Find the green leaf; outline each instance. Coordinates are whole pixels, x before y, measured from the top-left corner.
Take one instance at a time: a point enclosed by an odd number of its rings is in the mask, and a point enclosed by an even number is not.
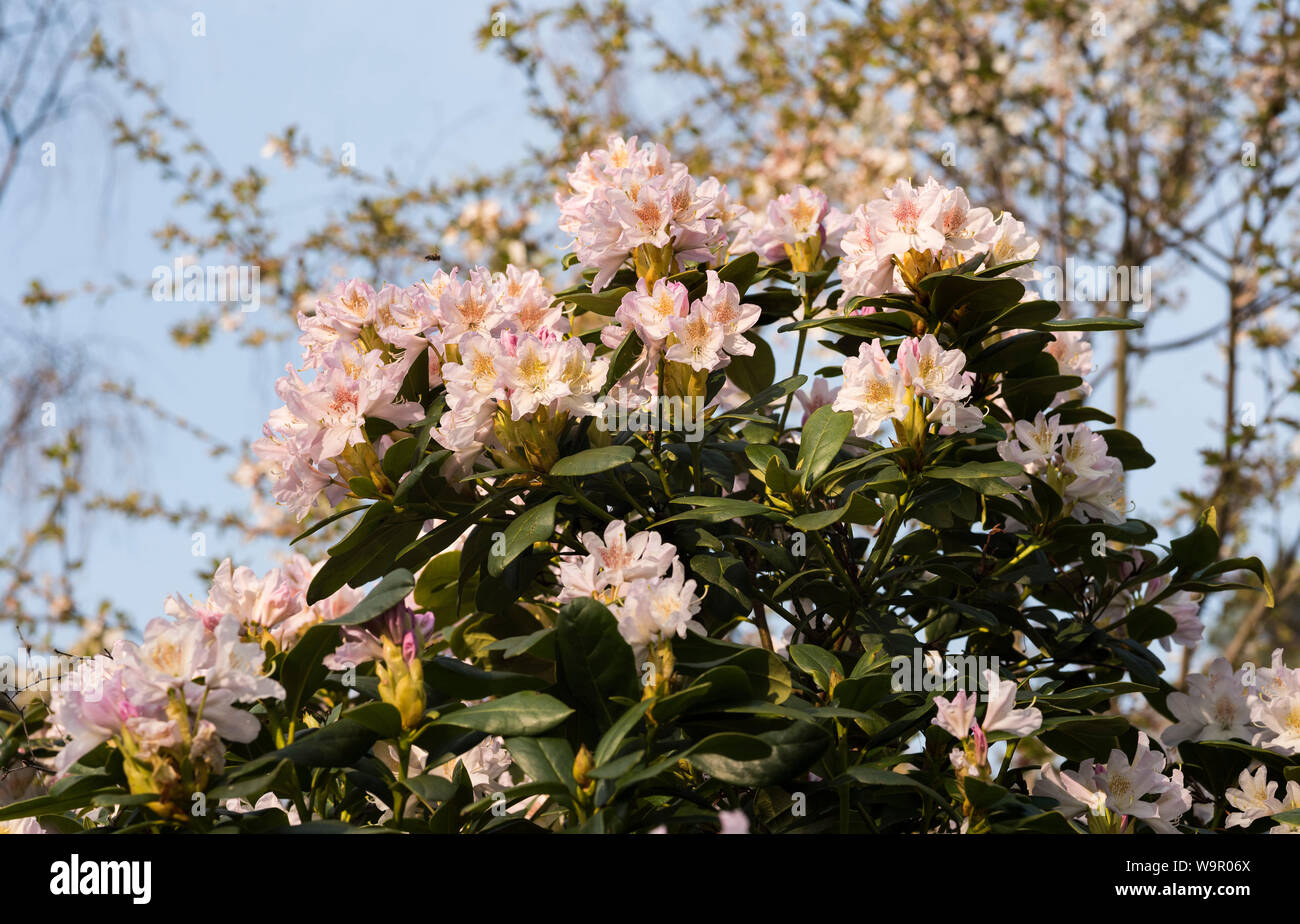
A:
[[[850,766],[844,774],[856,782],[872,787],[906,787],[928,795],[941,807],[951,812],[950,800],[932,788],[906,774],[883,768],[864,765]]]
[[[425,683],[452,698],[464,700],[475,700],[495,696],[500,696],[525,690],[540,689],[548,685],[546,681],[538,677],[506,671],[488,671],[449,657],[436,657],[422,661]]]
[[[403,785],[414,795],[431,811],[436,811],[438,805],[454,798],[458,791],[458,787],[450,780],[435,774],[427,773],[418,776],[408,777],[403,781]]]
[[[0,822],[48,814],[58,814],[90,806],[97,795],[120,792],[110,775],[95,774],[88,776],[69,778],[68,785],[56,792],[24,800],[0,807]]]
[[[395,738],[401,733],[402,727],[401,715],[395,707],[387,703],[376,701],[370,701],[357,706],[343,713],[340,717],[340,721],[354,722],[371,730],[380,738]]]
[[[1119,460],[1125,470],[1145,469],[1154,466],[1156,461],[1144,448],[1138,438],[1125,430],[1109,429],[1096,432],[1105,440],[1107,447],[1107,454]]]
[[[358,625],[382,614],[401,603],[415,589],[415,581],[411,572],[404,569],[398,569],[384,577],[374,589],[355,607],[347,613],[328,621],[323,625],[346,626]]]
[[[289,544],[293,545],[306,538],[328,525],[346,516],[367,510],[369,505],[360,505],[341,510],[323,518],[294,537]]]
[[[749,787],[770,785],[788,780],[804,772],[824,753],[831,742],[831,735],[812,722],[796,721],[785,728],[754,735],[723,733],[713,735],[701,742],[688,759],[693,766],[724,782]]]
[[[529,507],[509,523],[504,532],[504,554],[500,556],[488,555],[488,573],[495,577],[500,575],[507,565],[535,543],[552,539],[555,534],[556,509],[561,497],[557,495],[536,507]]]
[[[806,673],[812,676],[819,689],[829,693],[832,673],[839,674],[842,680],[845,671],[834,654],[816,645],[796,644],[790,647],[790,655],[795,664]]]
[[[679,668],[686,673],[703,673],[724,665],[734,666],[744,671],[748,678],[753,697],[775,703],[783,703],[791,694],[793,689],[789,669],[782,659],[760,647],[738,644],[689,633],[686,637],[674,640],[673,645]]]
[[[428,562],[419,574],[414,591],[416,605],[424,609],[433,611],[438,618],[439,623],[456,620],[446,618],[449,614],[442,610],[455,611],[457,603],[456,585],[473,580],[477,573],[477,565],[472,568],[474,575],[461,575],[461,566],[463,554],[461,550],[452,550],[438,555]],[[465,613],[455,613],[456,618]]]
[[[523,691],[458,710],[439,717],[433,724],[468,728],[491,735],[514,736],[529,736],[538,735],[557,727],[575,711],[550,695],[533,691]]]
[[[207,791],[208,799],[214,802],[223,802],[229,799],[246,799],[253,801],[269,792],[288,795],[297,787],[297,781],[292,762],[285,760],[280,760],[268,771],[260,775],[244,777],[238,780],[220,785]]]
[[[770,519],[784,519],[785,515],[760,503],[735,499],[706,496],[694,496],[673,499],[672,503],[693,505],[697,509],[683,513],[675,514],[657,522],[656,527],[671,522],[686,520],[696,520],[712,523],[724,522],[732,519],[753,516],[760,516]]]
[[[425,456],[399,481],[392,500],[395,506],[403,505],[417,486],[423,482],[425,473],[440,466],[451,454],[445,450],[439,450]]]
[[[239,776],[280,760],[290,760],[296,764],[308,767],[344,767],[349,766],[365,755],[381,736],[373,729],[363,724],[345,718],[331,724],[304,732],[292,743],[246,764],[239,769]]]
[[[727,378],[747,395],[756,395],[772,385],[776,372],[775,358],[770,345],[758,332],[751,330],[745,334],[746,339],[754,345],[754,352],[751,356],[739,355],[733,356],[725,371]]]
[[[802,471],[802,483],[806,491],[833,462],[853,426],[853,415],[846,411],[836,411],[828,405],[818,408],[803,425],[799,454],[796,463],[796,471]]]
[[[614,721],[609,704],[613,697],[623,697],[634,700],[639,697],[638,676],[633,651],[619,632],[617,621],[605,606],[592,599],[572,601],[561,609],[556,621],[555,638],[557,669],[557,687],[567,692],[567,698],[596,720],[601,727],[606,727]]]
[[[1023,467],[1018,463],[1006,461],[973,462],[958,466],[937,466],[924,469],[923,473],[926,477],[956,481],[964,483],[980,481],[986,479],[1012,477],[1025,474]]]
[[[866,315],[842,316],[837,315],[808,319],[778,327],[778,333],[808,329],[822,329],[832,333],[863,338],[910,336],[917,321],[916,317],[905,311],[884,311]]]
[[[647,710],[656,702],[652,699],[645,699],[630,707],[614,722],[601,738],[593,755],[593,765],[599,768],[613,758],[625,738],[639,722]]]
[[[555,737],[512,737],[505,740],[505,746],[514,761],[533,783],[559,783],[572,795],[576,795],[577,787],[573,775],[575,756],[574,749],[566,739]]]
[[[1044,329],[1055,331],[1096,331],[1141,329],[1144,325],[1142,321],[1135,319],[1113,318],[1075,318],[1056,321],[1049,321],[1042,324]]]
[[[620,445],[589,449],[558,460],[552,467],[549,474],[557,476],[573,477],[589,475],[613,469],[632,461],[635,457],[635,451],[631,446]]]
[[[1204,579],[1239,570],[1244,570],[1252,573],[1261,581],[1261,589],[1265,592],[1267,605],[1271,608],[1275,606],[1274,591],[1266,568],[1259,558],[1251,557],[1226,559],[1213,564],[1198,573],[1197,578]]]
[[[1144,642],[1172,635],[1178,628],[1175,619],[1165,611],[1152,604],[1143,604],[1133,609],[1126,618],[1125,626],[1129,637],[1138,642]]]
[[[842,507],[828,510],[817,511],[802,514],[791,519],[788,524],[791,529],[803,531],[817,531],[842,520],[851,508],[848,504]]]
[[[1011,370],[1022,364],[1027,360],[1042,354],[1043,348],[1054,339],[1051,333],[1032,331],[998,340],[972,357],[965,367],[969,371],[984,375]]]
[[[1005,330],[1036,329],[1059,314],[1062,308],[1055,301],[1035,300],[1020,303],[997,314],[990,320],[978,326],[975,330]]]
[[[1203,514],[1197,526],[1188,535],[1172,540],[1170,544],[1171,553],[1181,571],[1197,572],[1211,564],[1218,554],[1219,538],[1215,525],[1207,515]]]
[[[307,593],[307,603],[312,604],[328,597],[347,584],[357,586],[382,577],[393,569],[398,556],[420,533],[425,517],[395,513],[393,505],[386,501],[379,501],[369,507],[363,517],[343,539],[329,550],[329,557],[312,580]]]
[[[620,345],[613,351],[605,385],[605,390],[609,389],[631,369],[640,356],[644,346],[638,335],[634,332],[629,332]]]
[[[402,478],[411,468],[417,454],[417,441],[413,438],[406,438],[397,441],[390,446],[385,453],[381,463],[381,467],[385,476],[394,484],[398,484]]]
[[[753,414],[786,397],[804,385],[807,381],[807,375],[796,375],[779,382],[764,390],[728,413],[713,418],[714,421]]]
[[[710,553],[693,556],[690,561],[690,570],[697,577],[711,585],[718,587],[739,603],[743,610],[748,611],[752,606],[752,602],[736,585],[747,583],[749,575],[740,559],[728,554]]]
[[[986,782],[974,776],[968,776],[965,780],[965,787],[966,795],[974,808],[980,810],[988,810],[1012,795],[1006,787],[990,782]]]
[[[1112,749],[1118,746],[1118,737],[1126,732],[1130,727],[1128,719],[1123,716],[1099,715],[1050,717],[1044,720],[1039,736],[1044,744],[1067,759],[1079,761],[1092,757],[1104,760]]]
[[[930,292],[930,310],[934,318],[941,321],[946,319],[961,308],[973,313],[991,312],[1019,302],[1025,291],[1024,285],[1014,278],[1002,276],[996,277],[981,277],[954,273],[940,276]],[[926,290],[934,274],[921,282],[922,291]]]
[[[340,637],[338,629],[327,625],[317,625],[311,627],[285,656],[280,668],[279,681],[286,691],[285,706],[286,714],[297,717],[306,701],[320,686],[328,672],[322,659],[339,645]]]
[[[744,295],[758,269],[759,255],[753,251],[737,257],[718,269],[717,274],[720,280],[724,282],[730,282],[737,287],[740,294]]]
[[[570,303],[584,310],[607,316],[614,315],[621,303],[623,297],[631,290],[626,287],[615,287],[595,294],[588,292],[563,293],[557,300]]]

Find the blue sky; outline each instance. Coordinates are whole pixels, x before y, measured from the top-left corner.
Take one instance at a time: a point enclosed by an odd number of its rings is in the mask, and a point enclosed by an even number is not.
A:
[[[333,205],[315,169],[292,170],[259,156],[269,133],[297,123],[321,147],[355,144],[358,168],[378,173],[391,166],[411,178],[436,178],[510,163],[542,135],[527,118],[520,76],[476,44],[481,9],[475,4],[405,2],[367,5],[362,23],[354,3],[324,2],[305,7],[240,0],[206,7],[206,36],[191,35],[193,5],[159,2],[115,6],[108,12],[106,33],[126,36],[136,71],[162,86],[172,109],[186,115],[227,170],[254,163],[273,175],[276,219],[285,229],[306,228]],[[40,167],[38,148],[10,191],[0,238],[6,257],[5,311],[13,311],[22,285],[35,275],[54,287],[126,273],[147,281],[154,267],[172,260],[149,235],[173,211],[174,192],[124,153],[108,154],[97,116],[85,115],[47,130],[58,156],[54,167]],[[206,349],[177,350],[168,329],[194,305],[153,302],[144,288],[98,306],[83,298],[24,322],[52,341],[77,343],[165,408],[231,444],[256,436],[275,400],[272,383],[295,356],[290,343],[249,350],[225,341]],[[168,592],[202,593],[195,571],[208,561],[191,556],[191,528],[98,517],[90,533],[76,537],[86,556],[84,603],[107,594],[142,623],[157,614]],[[146,420],[124,457],[99,454],[95,476],[122,488],[160,494],[174,504],[208,505],[221,511],[246,504],[246,494],[228,481],[229,459],[210,459],[203,445],[168,424]],[[207,553],[260,568],[270,566],[272,546],[248,548],[237,534],[207,530]],[[18,483],[4,488],[4,508],[31,511]],[[273,323],[252,314],[251,323]]]
[[[268,134],[293,123],[325,148],[355,143],[358,168],[377,173],[391,167],[411,180],[454,176],[471,167],[490,168],[518,161],[530,143],[545,143],[545,132],[527,116],[520,75],[478,45],[474,33],[487,14],[487,4],[439,2],[269,4],[255,0],[236,0],[207,7],[204,37],[191,35],[193,4],[151,2],[111,7],[107,32],[127,37],[137,72],[160,83],[174,110],[187,115],[227,169],[256,162],[273,175],[275,220],[288,230],[309,226],[332,205],[318,173],[259,159]],[[172,209],[172,191],[122,153],[109,155],[97,116],[86,115],[48,130],[59,154],[56,167],[26,165],[8,199],[0,239],[8,268],[0,300],[9,312],[26,280],[37,275],[54,285],[127,273],[142,280],[174,255],[160,250],[149,234]],[[190,305],[153,302],[143,290],[114,297],[101,307],[83,299],[30,322],[47,338],[81,344],[165,408],[231,444],[255,437],[275,399],[271,383],[297,355],[293,344],[237,349],[229,340],[202,350],[177,350],[167,330]],[[1218,366],[1216,343],[1153,359],[1138,374],[1130,427],[1157,457],[1158,467],[1130,479],[1138,515],[1158,521],[1176,489],[1199,479],[1198,449],[1214,440],[1223,399],[1204,373]],[[138,626],[159,613],[167,593],[203,594],[195,571],[208,561],[191,556],[191,528],[99,517],[91,532],[76,537],[86,556],[84,603],[106,595],[133,614]],[[182,503],[239,509],[247,497],[227,479],[229,461],[209,458],[201,444],[167,424],[147,421],[126,457],[104,455],[99,477]],[[1156,322],[1153,340],[1162,341],[1206,326],[1222,315],[1220,300],[1190,296],[1184,308]],[[271,562],[272,545],[249,547],[235,533],[207,532],[207,553],[264,570]],[[25,509],[21,484],[4,486],[0,509]],[[1099,359],[1110,352],[1104,334],[1095,337]],[[1257,398],[1253,382],[1246,382],[1241,400]],[[1102,387],[1094,402],[1108,408],[1109,390]]]

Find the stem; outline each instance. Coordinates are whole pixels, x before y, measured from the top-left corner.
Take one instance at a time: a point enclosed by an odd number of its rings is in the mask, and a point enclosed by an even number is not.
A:
[[[868,595],[874,593],[876,583],[898,531],[905,518],[905,510],[910,498],[911,488],[910,484],[899,497],[896,508],[882,532],[878,534],[873,552],[873,558],[866,585]]]
[[[656,383],[656,401],[658,405],[658,411],[655,416],[655,425],[652,451],[655,458],[659,459],[662,434],[662,422],[663,404],[662,400],[664,384],[665,364],[665,357],[661,353],[658,363],[658,371]]]
[[[547,481],[555,486],[589,512],[601,518],[607,523],[615,518],[605,510],[595,504],[563,478],[547,478]]]
[[[757,602],[754,606],[755,620],[755,624],[758,630],[762,647],[770,652],[774,652],[774,647],[763,604]]]
[[[807,338],[807,329],[800,330],[792,376],[798,375],[802,360]],[[787,397],[779,425],[780,431],[784,432],[794,397],[793,390]]]
[[[809,292],[806,275],[800,278],[800,293],[803,305],[803,319],[808,320],[815,316],[812,304],[815,294]],[[799,335],[793,369],[791,375],[795,376],[799,374],[807,339],[808,329],[799,330]],[[779,426],[780,431],[784,432],[794,397],[793,391],[787,397],[780,421]]]
[[[626,501],[648,522],[654,519],[645,507],[636,500],[619,478],[611,478],[609,480],[621,497]]]
[[[703,494],[702,446],[702,441],[697,441],[692,444],[692,463],[695,493],[699,495]]]
[[[398,740],[398,764],[396,778],[396,784],[392,789],[394,800],[394,826],[400,828],[407,796],[405,784],[407,777],[407,768],[410,752],[410,743],[407,736],[404,732]]]

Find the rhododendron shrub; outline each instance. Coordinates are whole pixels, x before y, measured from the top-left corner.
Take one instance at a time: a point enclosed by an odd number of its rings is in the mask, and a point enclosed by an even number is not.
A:
[[[0,823],[23,830],[247,830],[384,826],[409,832],[576,831],[1128,832],[1300,830],[1300,669],[1216,663],[1177,692],[1164,680],[1161,651],[1200,641],[1205,594],[1268,581],[1257,559],[1219,561],[1213,512],[1167,546],[1131,510],[1123,474],[1155,463],[1137,439],[1087,403],[1092,357],[1085,333],[1138,326],[1131,320],[1069,317],[1034,293],[1037,244],[1013,216],[970,204],[963,190],[902,182],[842,211],[805,186],[749,211],[714,179],[696,179],[661,146],[617,138],[582,158],[555,199],[577,283],[557,291],[536,270],[455,268],[406,287],[349,281],[300,318],[302,356],[274,386],[280,399],[254,448],[273,468],[275,496],[314,532],[337,535],[321,563],[296,557],[264,576],[223,563],[205,600],[173,598],[142,639],[87,662],[54,694],[9,717],[0,762],[27,768],[0,808]],[[796,374],[776,379],[789,354]]]

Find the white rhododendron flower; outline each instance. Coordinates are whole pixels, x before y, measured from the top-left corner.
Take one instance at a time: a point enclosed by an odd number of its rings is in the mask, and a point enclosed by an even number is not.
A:
[[[1267,767],[1259,766],[1253,774],[1247,769],[1242,770],[1238,779],[1238,788],[1230,788],[1225,791],[1225,798],[1237,811],[1228,814],[1225,820],[1225,826],[1230,828],[1236,826],[1247,827],[1258,819],[1272,815],[1282,810],[1282,803],[1274,797],[1279,783],[1268,781]]]
[[[859,347],[859,356],[849,358],[844,365],[844,381],[832,405],[835,411],[851,411],[854,416],[854,434],[864,438],[873,437],[885,422],[904,417],[910,408],[910,400],[902,377],[885,356],[880,340],[876,339]]]
[[[907,181],[901,179],[885,191],[884,198],[871,201],[866,206],[865,215],[872,224],[878,252],[894,256],[902,256],[913,250],[924,252],[938,252],[945,244],[945,237],[939,226],[945,202],[941,188],[934,184],[928,184],[918,191]]]
[[[799,389],[795,393],[795,397],[799,402],[803,411],[805,422],[818,408],[833,404],[839,392],[839,387],[832,387],[826,379],[820,377],[816,377],[810,390]]]
[[[167,597],[163,610],[174,618],[190,613],[211,622],[224,613],[236,618],[244,638],[255,640],[268,639],[283,651],[291,648],[309,628],[348,612],[364,596],[364,592],[345,586],[328,597],[309,606],[306,601],[308,587],[324,562],[313,566],[303,555],[292,555],[279,567],[272,569],[260,578],[246,566],[233,567],[230,559],[224,559],[215,572],[207,601],[197,607],[177,596]]]
[[[1112,822],[1121,827],[1127,818],[1139,819],[1159,833],[1176,833],[1175,822],[1191,808],[1191,792],[1184,786],[1182,772],[1176,769],[1165,776],[1166,757],[1150,749],[1149,737],[1139,732],[1137,749],[1132,760],[1120,749],[1113,749],[1106,764],[1097,764],[1090,758],[1082,762],[1076,771],[1060,770],[1044,765],[1031,788],[1032,794],[1053,799],[1058,803],[1058,810],[1069,818],[1086,813],[1099,816],[1104,809]]]
[[[52,721],[61,735],[70,739],[55,763],[62,772],[102,742],[125,739],[149,758],[161,748],[179,745],[176,708],[184,708],[191,718],[192,758],[204,760],[218,773],[225,749],[214,738],[240,742],[252,741],[262,729],[258,719],[238,705],[286,696],[281,685],[264,674],[265,653],[259,644],[240,641],[240,623],[234,615],[198,611],[178,614],[175,619],[154,619],[146,628],[143,644],[119,641],[109,657],[100,656],[79,664],[75,683],[55,691],[50,708]]]
[[[1042,724],[1042,712],[1034,707],[1015,709],[1016,684],[1009,680],[1001,680],[995,672],[986,669],[983,673],[987,694],[988,703],[985,715],[980,724],[985,733],[1005,732],[1021,738],[1038,730]]]
[[[879,339],[860,345],[858,356],[847,359],[843,366],[844,382],[831,405],[836,411],[851,411],[854,416],[853,434],[863,438],[873,437],[887,421],[893,420],[898,425],[911,415],[914,409],[925,410],[925,421],[940,424],[939,432],[972,432],[982,427],[984,414],[966,403],[974,376],[964,370],[965,358],[961,351],[943,350],[932,335],[927,334],[920,338],[907,338],[899,345],[895,363],[890,362]]]
[[[1163,732],[1162,742],[1170,748],[1184,741],[1237,739],[1251,742],[1258,730],[1252,726],[1249,689],[1245,682],[1246,669],[1234,672],[1226,658],[1219,657],[1212,663],[1207,674],[1191,673],[1187,679],[1187,692],[1175,691],[1167,696],[1167,705],[1178,721]]]
[[[1300,754],[1300,693],[1293,693],[1267,698],[1256,696],[1251,699],[1251,719],[1263,731],[1256,735],[1255,743],[1284,754]]]
[[[649,285],[641,279],[635,289],[624,295],[611,323],[604,327],[601,334],[602,344],[615,349],[634,331],[643,345],[640,357],[619,386],[627,389],[638,370],[652,368],[661,356],[669,362],[682,364],[696,371],[712,371],[724,367],[733,355],[752,355],[755,347],[744,335],[760,318],[759,306],[742,303],[739,291],[733,283],[722,280],[713,270],[706,272],[707,288],[701,298],[691,301],[687,288],[682,283],[660,279]]]
[[[1041,477],[1063,497],[1068,512],[1082,522],[1091,517],[1112,524],[1124,523],[1125,516],[1120,508],[1123,500],[1123,467],[1119,460],[1109,455],[1105,439],[1083,424],[1075,425],[1068,431],[1040,413],[1032,424],[1024,421],[1016,421],[1007,439],[998,443],[997,448],[1000,458],[1023,465],[1028,473]],[[1023,479],[1011,478],[1011,484],[1023,483]]]
[[[558,575],[561,588],[557,599],[562,603],[590,596],[604,603],[616,617],[621,635],[640,656],[654,645],[672,637],[684,637],[688,629],[703,633],[704,629],[694,618],[701,608],[695,580],[687,580],[674,545],[664,542],[656,532],[645,530],[628,538],[624,521],[613,521],[607,526],[603,537],[589,532],[580,537],[589,554],[569,558],[559,564]]]
[[[950,700],[942,696],[936,696],[934,701],[938,714],[930,721],[959,739],[967,736],[975,723],[975,715],[977,703],[977,696],[960,689]]]
[[[573,236],[578,261],[597,270],[591,291],[602,291],[617,270],[630,260],[639,246],[668,250],[666,270],[676,263],[713,261],[715,251],[725,240],[724,222],[719,214],[720,184],[716,182],[697,184],[683,164],[673,161],[663,145],[637,145],[637,138],[625,139],[612,135],[603,150],[584,154],[575,170],[568,176],[570,195],[556,194],[561,230]]]

